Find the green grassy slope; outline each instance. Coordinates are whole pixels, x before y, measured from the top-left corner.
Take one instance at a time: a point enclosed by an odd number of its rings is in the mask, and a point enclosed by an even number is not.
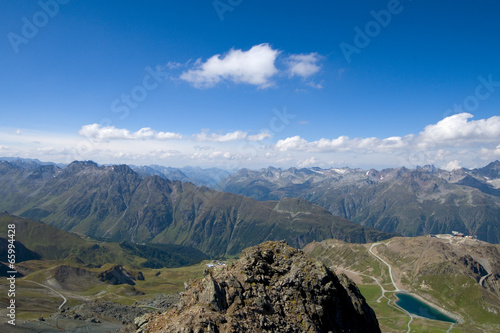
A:
[[[498,315],[500,311],[500,295],[495,278],[500,270],[500,246],[474,240],[442,239],[427,237],[418,237],[414,238],[394,238],[374,247],[373,251],[380,256],[391,265],[394,278],[399,288],[420,296],[434,304],[462,318],[464,323],[453,325],[451,332],[497,332],[500,328],[500,322]],[[375,311],[383,330],[389,332],[406,332],[409,316],[391,305],[396,299],[391,291],[395,290],[389,275],[388,267],[375,257],[369,253],[370,244],[350,244],[335,240],[329,240],[318,243],[311,243],[304,248],[306,253],[338,271],[342,271],[355,279],[369,304]],[[412,332],[443,332],[448,330],[451,324],[419,318],[411,323]],[[493,273],[489,282],[487,278],[482,286],[478,283],[481,277],[486,275],[488,271]],[[380,299],[382,293],[380,286],[375,283],[373,278],[377,279],[384,289],[388,291],[385,295],[387,299]],[[391,304],[387,303],[390,298]]]

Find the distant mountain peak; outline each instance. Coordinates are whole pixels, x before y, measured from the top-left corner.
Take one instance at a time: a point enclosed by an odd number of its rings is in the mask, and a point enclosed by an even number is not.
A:
[[[439,171],[439,169],[433,165],[424,165],[423,167],[419,166],[416,167],[417,170],[422,170],[424,171],[433,173],[434,172]]]
[[[114,172],[118,173],[131,174],[135,174],[134,170],[127,165],[123,164],[119,165],[112,165],[105,168],[108,169]]]
[[[485,177],[487,177],[491,179],[496,179],[500,178],[500,161],[496,159],[496,161],[490,163],[486,166],[482,168],[476,169],[474,169],[474,171]]]
[[[93,161],[89,160],[85,161],[74,161],[69,164],[67,168],[74,169],[80,169],[84,168],[93,167],[98,168],[99,166],[98,164]]]

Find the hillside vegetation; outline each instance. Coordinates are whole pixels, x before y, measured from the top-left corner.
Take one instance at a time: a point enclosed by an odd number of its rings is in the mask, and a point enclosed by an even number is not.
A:
[[[22,216],[40,220],[59,229],[113,242],[152,243],[176,244],[195,248],[211,256],[235,255],[247,247],[268,240],[285,240],[293,246],[300,247],[314,240],[336,238],[351,242],[364,242],[385,239],[393,235],[354,224],[302,199],[286,198],[282,200],[262,202],[236,194],[215,191],[188,183],[167,180],[157,176],[141,177],[126,165],[114,166],[99,166],[92,161],[72,163],[63,169],[53,165],[46,165],[33,168],[25,168],[6,162],[0,162],[0,185],[5,190],[0,193],[0,209]]]
[[[377,314],[383,331],[392,332],[405,332],[409,318],[405,313],[394,308],[382,298],[381,286],[387,291],[385,296],[395,302],[394,287],[387,266],[368,251],[371,249],[377,255],[391,265],[393,278],[398,288],[417,295],[461,319],[463,323],[454,325],[453,332],[497,332],[500,328],[499,314],[500,310],[500,246],[476,240],[461,238],[441,238],[427,237],[403,238],[398,237],[378,244],[350,244],[335,240],[328,240],[309,244],[303,249],[310,256],[318,259],[333,269],[347,273],[360,285],[360,289]],[[413,329],[429,332],[440,332],[451,325],[442,322],[417,318],[411,325]]]

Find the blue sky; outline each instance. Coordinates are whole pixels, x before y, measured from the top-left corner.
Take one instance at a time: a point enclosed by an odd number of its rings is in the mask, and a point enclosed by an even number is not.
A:
[[[500,3],[491,1],[290,1],[213,0],[203,1],[114,1],[42,0],[1,3],[0,19],[0,156],[19,156],[66,163],[76,160],[92,159],[99,163],[156,164],[172,166],[196,165],[241,168],[308,166],[377,168],[431,164],[450,169],[461,166],[478,167],[500,158],[500,42],[498,38]]]

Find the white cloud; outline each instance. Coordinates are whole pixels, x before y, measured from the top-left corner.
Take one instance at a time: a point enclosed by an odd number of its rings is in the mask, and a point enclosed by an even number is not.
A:
[[[209,135],[208,130],[205,130],[200,133],[194,135],[194,139],[197,141],[201,141],[222,142],[227,142],[241,140],[245,139],[247,137],[247,133],[239,130],[222,135],[223,134],[218,134],[214,133],[210,134]]]
[[[319,160],[315,157],[311,157],[309,158],[298,162],[298,166],[300,167],[304,167],[317,166],[319,162]]]
[[[112,126],[108,126],[102,127],[98,124],[88,124],[90,125],[85,125],[78,131],[79,135],[96,140],[108,141],[109,140],[119,140],[123,139],[132,140],[156,139],[160,140],[175,139],[182,139],[182,135],[177,133],[167,132],[158,132],[148,127],[142,128],[135,132],[131,132],[127,129],[119,129]]]
[[[86,125],[82,126],[78,133],[82,136],[90,138],[105,140],[108,139],[124,139],[130,136],[130,131],[123,129],[118,129],[112,126],[101,127],[99,124],[95,124]]]
[[[268,132],[261,132],[261,133],[253,135],[248,136],[247,139],[250,141],[261,141],[267,138],[271,138],[273,136]]]
[[[429,125],[419,134],[418,140],[420,145],[424,147],[430,146],[449,145],[457,145],[496,142],[500,141],[500,116],[494,116],[488,119],[472,120],[468,120],[474,116],[468,113],[461,113],[447,117],[435,124]]]
[[[282,152],[290,150],[303,150],[307,147],[308,143],[307,140],[304,139],[299,136],[293,136],[295,137],[291,137],[281,140],[280,140],[275,144],[275,148],[279,151],[283,151]]]
[[[287,71],[290,76],[299,76],[303,78],[309,77],[315,74],[319,71],[321,67],[317,64],[321,58],[317,53],[312,53],[308,54],[294,54],[285,59],[285,63],[288,67]]]
[[[473,116],[467,113],[463,113],[448,117],[440,121],[436,124],[429,125],[417,136],[410,134],[403,137],[396,136],[382,139],[374,137],[366,138],[357,138],[351,139],[346,136],[341,136],[335,139],[330,139],[322,138],[318,140],[310,142],[298,136],[291,137],[280,140],[275,144],[275,149],[279,151],[331,152],[341,152],[345,151],[362,152],[380,152],[389,153],[409,151],[415,150],[422,151],[447,147],[453,147],[476,146],[479,144],[495,144],[500,141],[500,117],[496,116],[486,119],[482,119],[475,121],[468,121]]]
[[[275,61],[279,51],[264,43],[265,44],[256,45],[247,51],[232,49],[224,56],[218,54],[211,57],[205,62],[197,61],[194,69],[191,69],[181,74],[180,78],[190,83],[197,88],[205,88],[212,87],[224,80],[230,81],[236,83],[243,83],[255,85],[261,88],[265,88],[273,85],[271,78],[279,72],[275,66]]]
[[[158,132],[155,134],[155,138],[161,140],[178,139],[182,139],[182,135],[177,133],[169,132]]]
[[[237,168],[265,167],[271,165],[279,167],[302,166],[317,166],[326,167],[334,163],[357,167],[380,168],[401,166],[414,167],[418,165],[433,164],[442,168],[451,169],[461,166],[469,168],[482,166],[500,157],[500,136],[497,130],[499,116],[472,121],[469,114],[453,115],[426,127],[420,133],[403,136],[392,136],[385,138],[370,137],[352,138],[342,135],[335,138],[322,138],[310,141],[298,135],[272,141],[274,144],[263,144],[259,141],[272,138],[272,133],[265,132],[249,135],[245,131],[237,130],[230,132],[211,132],[207,129],[193,135],[184,135],[168,132],[160,132],[148,127],[142,128],[134,132],[127,129],[92,124],[83,126],[77,134],[69,135],[22,129],[21,135],[16,133],[16,128],[0,129],[0,156],[15,156],[35,158],[45,161],[68,163],[74,160],[92,159],[99,163],[158,164],[173,166],[196,165],[207,167],[214,166]]]
[[[450,171],[454,170],[462,168],[461,167],[461,162],[457,160],[453,160],[442,166],[441,167],[442,169]]]
[[[311,150],[318,151],[343,151],[349,149],[351,145],[352,141],[346,136],[341,136],[336,139],[329,140],[323,138],[317,141],[313,142],[308,145]]]
[[[294,136],[286,139],[280,140],[275,144],[275,149],[279,151],[303,151],[311,153],[314,152],[344,152],[352,149],[363,150],[371,150],[384,145],[383,140],[375,138],[359,139],[360,138],[350,139],[346,136],[341,136],[334,139],[330,139],[322,138],[318,140],[310,142],[298,136]]]

